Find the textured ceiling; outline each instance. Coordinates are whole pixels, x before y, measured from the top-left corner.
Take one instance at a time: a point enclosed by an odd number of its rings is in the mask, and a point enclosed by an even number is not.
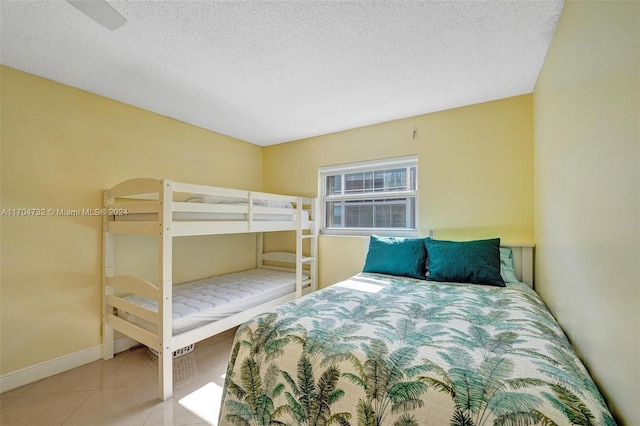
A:
[[[108,1],[128,22],[114,31],[107,30],[64,1],[1,0],[1,60],[2,64],[262,146],[533,92],[535,83],[563,7],[563,1],[356,1],[162,1]]]

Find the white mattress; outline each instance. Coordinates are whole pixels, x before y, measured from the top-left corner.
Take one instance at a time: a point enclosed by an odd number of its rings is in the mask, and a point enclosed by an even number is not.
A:
[[[229,212],[200,212],[174,211],[172,214],[172,221],[248,221],[248,213],[238,212],[239,213]],[[290,208],[291,213],[253,213],[253,220],[257,222],[262,221],[285,221],[290,222],[296,220],[297,209]],[[133,214],[119,215],[115,216],[115,221],[152,221],[157,219],[157,215],[152,213],[137,213]],[[309,210],[302,210],[302,222],[309,222]],[[280,207],[284,209],[289,207]]]
[[[211,220],[230,221],[248,221],[248,214],[244,213],[225,213],[203,212],[173,212],[173,221],[196,221],[200,220],[205,221]],[[294,221],[296,218],[294,209],[291,214],[254,214],[253,217],[254,221]],[[302,221],[305,222],[309,221],[309,212],[305,210],[302,210]],[[116,216],[116,218],[120,218],[120,216]]]
[[[172,326],[174,335],[229,316],[291,293],[295,291],[295,273],[265,269],[253,269],[244,271],[217,276],[174,286],[173,292],[173,319]],[[124,298],[152,310],[157,311],[157,302],[137,295],[132,295]],[[118,315],[124,317],[128,320],[141,326],[149,328],[150,324],[125,312],[119,312]]]
[[[173,221],[209,220],[248,221],[248,214],[244,213],[200,212],[182,212],[178,211],[173,213]],[[179,201],[192,203],[213,204],[242,205],[248,205],[248,199],[239,197],[206,195],[174,193],[174,201]],[[269,200],[253,199],[253,206],[259,206],[286,209],[290,209],[292,213],[278,214],[269,213],[265,214],[253,214],[253,221],[294,221],[297,210],[288,202]],[[309,212],[306,210],[302,210],[302,218],[303,222],[309,221]]]
[[[231,196],[215,195],[208,195],[185,193],[175,192],[173,195],[173,201],[180,202],[205,203],[208,204],[233,204],[248,205],[248,198]],[[260,206],[284,208],[289,208],[293,209],[293,206],[290,202],[273,200],[253,199],[253,205]]]

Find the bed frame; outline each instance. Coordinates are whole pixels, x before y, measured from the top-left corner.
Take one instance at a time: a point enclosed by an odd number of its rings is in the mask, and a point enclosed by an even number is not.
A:
[[[501,244],[502,247],[508,247],[512,249],[514,264],[514,268],[516,276],[520,281],[525,283],[534,289],[534,249],[535,245],[532,243],[505,243],[507,242]]]
[[[173,396],[173,352],[236,326],[256,315],[317,288],[317,239],[318,229],[316,225],[317,199],[297,197],[181,183],[166,179],[142,179],[126,180],[104,192],[103,234],[103,359],[114,357],[114,329],[153,349],[158,356],[159,398],[165,400]],[[234,315],[176,335],[172,335],[172,243],[173,237],[257,232],[256,263],[259,268],[295,270],[296,278],[295,292]],[[159,263],[157,284],[132,276],[114,274],[114,234],[157,236]],[[263,233],[274,231],[296,231],[296,253],[263,253]],[[158,301],[158,311],[153,311],[128,301],[121,296],[135,294]],[[157,326],[156,333],[117,316],[119,308]],[[184,194],[194,194],[204,200],[234,200],[228,203],[174,201]],[[303,255],[303,240],[309,240],[310,244],[307,255]]]

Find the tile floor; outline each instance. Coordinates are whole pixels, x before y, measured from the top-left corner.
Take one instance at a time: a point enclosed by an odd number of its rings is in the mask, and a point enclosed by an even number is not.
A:
[[[119,426],[200,425],[216,425],[224,376],[235,330],[233,329],[196,344],[195,351],[174,360],[174,397],[164,402],[157,398],[157,359],[145,347],[120,353],[110,360],[100,360],[4,393],[0,394],[0,425],[57,426],[92,426],[115,425]]]

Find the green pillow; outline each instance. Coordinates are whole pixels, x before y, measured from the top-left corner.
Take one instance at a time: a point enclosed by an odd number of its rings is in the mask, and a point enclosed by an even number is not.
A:
[[[372,235],[370,238],[369,247],[364,267],[363,272],[379,273],[425,279],[426,268],[425,264],[426,260],[426,251],[423,239],[396,237],[383,237]]]
[[[428,238],[423,241],[427,250],[428,266],[428,280],[436,281],[481,284],[503,287],[506,287],[500,273],[500,238],[459,242],[452,241],[436,240]]]
[[[515,273],[512,249],[508,247],[500,247],[500,255],[501,271],[501,275],[505,283],[516,283],[520,282]]]

